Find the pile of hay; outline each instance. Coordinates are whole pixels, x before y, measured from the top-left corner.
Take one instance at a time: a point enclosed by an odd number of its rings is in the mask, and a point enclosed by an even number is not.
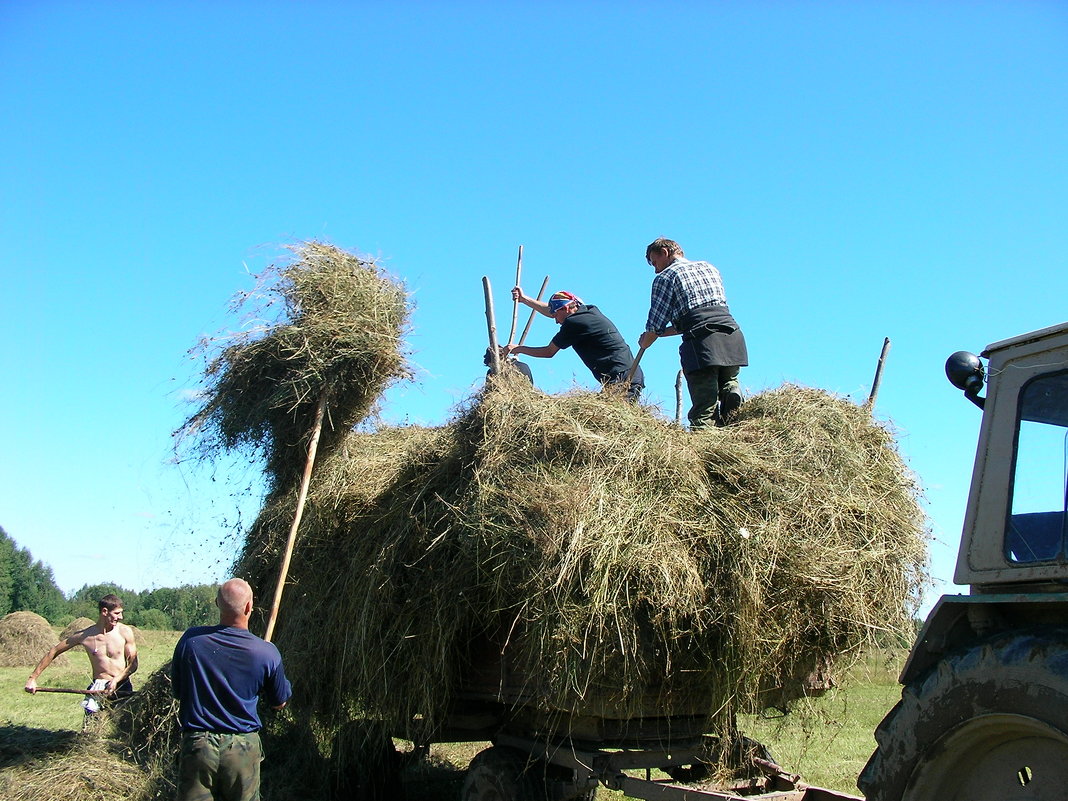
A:
[[[289,247],[293,259],[268,269],[260,278],[258,292],[237,297],[234,310],[251,306],[256,322],[250,330],[227,336],[228,344],[208,363],[200,408],[184,423],[181,433],[199,435],[202,454],[209,455],[221,448],[252,447],[266,456],[268,474],[280,485],[303,469],[303,457],[321,397],[326,393],[327,407],[319,448],[327,452],[347,431],[370,414],[387,385],[410,375],[400,344],[411,313],[405,288],[374,263],[327,244],[311,241]],[[213,349],[215,341],[200,343],[205,351]]]
[[[118,741],[92,733],[48,732],[12,727],[0,731],[0,751],[10,740],[10,747],[25,748],[24,753],[5,764],[0,776],[0,797],[8,801],[146,801],[151,798],[165,798],[152,793],[153,779],[139,765],[129,759],[127,750]]]
[[[58,643],[58,638],[46,619],[36,613],[25,611],[9,613],[0,620],[0,667],[35,667],[48,650]],[[66,663],[66,655],[61,655],[51,663],[57,665]]]
[[[753,397],[728,427],[690,434],[641,408],[601,394],[541,395],[521,379],[500,376],[453,421],[441,428],[392,428],[350,435],[316,467],[275,638],[299,693],[292,703],[329,729],[352,717],[374,717],[411,740],[434,736],[455,693],[479,671],[488,641],[527,676],[523,704],[563,714],[606,713],[619,718],[648,714],[648,694],[656,690],[659,715],[677,711],[661,688],[684,684],[713,715],[760,707],[797,692],[802,677],[888,633],[907,631],[925,577],[926,530],[915,479],[900,460],[890,432],[872,421],[867,411],[821,391],[789,386]],[[263,596],[273,590],[295,500],[296,486],[273,492],[248,536],[238,567]]]
[[[59,636],[59,640],[63,640],[95,624],[95,621],[87,617],[78,617],[69,623],[63,630]]]

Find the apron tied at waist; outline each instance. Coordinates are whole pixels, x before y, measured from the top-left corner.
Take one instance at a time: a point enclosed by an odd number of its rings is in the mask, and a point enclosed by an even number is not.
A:
[[[725,304],[716,304],[689,310],[673,321],[674,327],[683,335],[679,353],[684,373],[713,366],[748,366],[748,356],[744,335]]]

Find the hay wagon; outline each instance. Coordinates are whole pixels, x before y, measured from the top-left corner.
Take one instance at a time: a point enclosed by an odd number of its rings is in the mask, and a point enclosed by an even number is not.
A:
[[[600,784],[639,799],[700,799],[784,801],[846,801],[860,798],[809,786],[777,764],[764,746],[739,734],[724,750],[724,739],[711,734],[710,700],[698,681],[675,680],[671,686],[647,688],[640,698],[628,700],[626,716],[621,716],[617,688],[591,688],[568,709],[547,706],[540,681],[509,658],[508,650],[489,640],[474,653],[473,665],[452,702],[444,729],[433,738],[435,742],[492,742],[472,760],[460,794],[463,801],[592,801]],[[788,692],[780,691],[776,700],[784,701],[805,694],[818,694],[830,686],[823,672],[816,669]],[[733,779],[716,781],[709,764],[712,760],[733,767]]]

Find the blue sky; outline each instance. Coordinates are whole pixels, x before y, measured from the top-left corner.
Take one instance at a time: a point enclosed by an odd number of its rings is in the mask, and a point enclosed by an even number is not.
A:
[[[532,295],[543,277],[601,307],[633,344],[643,328],[651,276],[643,247],[662,234],[722,269],[732,310],[748,335],[752,363],[741,378],[750,393],[794,382],[864,400],[884,336],[893,341],[875,413],[898,428],[903,455],[926,487],[933,534],[931,602],[951,580],[980,416],[943,378],[946,355],[1065,320],[1068,283],[1068,5],[1052,2],[749,2],[131,3],[10,0],[0,5],[0,267],[3,283],[0,419],[0,526],[53,568],[64,591],[107,579],[137,589],[222,578],[237,545],[231,527],[255,513],[258,466],[238,458],[207,468],[174,461],[171,434],[183,421],[200,365],[185,354],[198,338],[234,324],[226,305],[287,243],[316,238],[375,257],[409,285],[416,304],[411,345],[419,379],[386,395],[387,421],[440,424],[480,381],[486,336],[480,277],[491,277],[501,327],[508,327],[517,247],[524,245],[524,284]],[[651,398],[674,415],[675,343],[661,341],[643,359]],[[554,392],[592,380],[572,352],[532,363],[539,386]],[[547,343],[556,326],[537,319],[528,344]]]

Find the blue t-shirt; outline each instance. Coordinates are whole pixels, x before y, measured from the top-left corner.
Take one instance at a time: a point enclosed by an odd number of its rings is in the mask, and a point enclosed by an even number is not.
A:
[[[259,730],[261,725],[257,710],[257,701],[260,696],[272,707],[285,703],[292,694],[291,684],[285,676],[280,655],[276,646],[261,639],[244,628],[216,625],[191,628],[184,633],[176,646],[171,666],[172,692],[180,702],[179,721],[184,730],[226,733],[246,733]]]

